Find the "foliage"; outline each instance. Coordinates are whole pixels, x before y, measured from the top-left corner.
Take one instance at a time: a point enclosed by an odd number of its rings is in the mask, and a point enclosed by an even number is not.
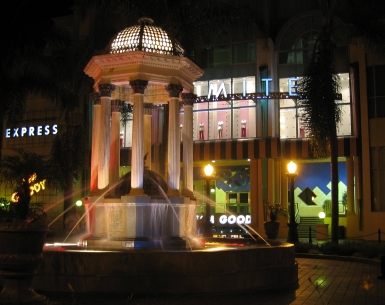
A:
[[[331,205],[332,203],[330,199],[326,199],[323,204],[322,207],[326,215],[326,216],[330,216],[331,214]]]
[[[322,24],[313,51],[311,58],[304,71],[303,75],[298,84],[298,92],[302,97],[298,102],[298,106],[302,108],[302,113],[301,118],[305,126],[309,141],[310,147],[314,156],[318,158],[330,157],[331,171],[331,190],[332,212],[332,239],[334,243],[338,243],[338,156],[337,127],[341,120],[341,109],[336,101],[340,88],[340,81],[335,69],[335,59],[336,45],[333,40],[334,29],[334,17],[338,7],[335,1],[324,0],[320,2],[322,10]]]
[[[52,172],[50,163],[44,156],[34,153],[25,151],[22,149],[17,149],[15,155],[4,155],[0,162],[0,184],[14,188],[14,192],[10,201],[1,197],[0,204],[1,213],[0,211],[1,220],[10,221],[29,221],[41,222],[45,220],[46,216],[43,205],[40,203],[31,203],[32,194],[33,194],[31,187],[36,183],[36,179],[38,176],[40,181],[45,180],[52,176],[51,173]]]
[[[285,207],[282,204],[278,203],[273,204],[269,203],[266,203],[265,206],[269,217],[271,222],[272,222],[276,221],[278,216],[281,215],[287,217],[287,211]]]

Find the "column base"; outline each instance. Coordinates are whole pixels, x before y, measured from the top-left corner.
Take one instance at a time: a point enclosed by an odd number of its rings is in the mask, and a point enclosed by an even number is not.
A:
[[[148,196],[144,193],[143,188],[131,188],[130,193],[127,195],[132,196]]]
[[[188,189],[183,187],[181,193],[182,196],[192,198],[190,199],[195,199],[194,193],[192,191]]]
[[[167,192],[167,196],[170,197],[179,197],[181,195],[179,191],[180,190],[174,189],[173,189],[169,187]]]

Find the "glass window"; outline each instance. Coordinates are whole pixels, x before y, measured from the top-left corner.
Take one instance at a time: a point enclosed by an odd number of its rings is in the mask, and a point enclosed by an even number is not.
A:
[[[225,139],[247,137],[255,137],[257,120],[256,115],[256,106],[254,100],[248,100],[229,99],[198,103],[194,104],[193,111],[193,140],[200,140]],[[203,82],[196,82],[194,89],[195,94],[206,93],[205,97],[219,97],[219,99],[226,94],[228,96],[233,93],[242,95],[255,92],[255,76],[245,77],[230,79],[222,79]]]
[[[254,106],[252,107],[243,107],[239,109],[233,109],[233,133],[232,138],[243,138],[256,137],[256,121],[257,123],[256,115],[256,111]],[[253,106],[254,102],[250,101]]]
[[[295,101],[290,99],[286,100],[280,100],[280,126],[281,138],[297,138],[306,137],[306,131],[300,119],[301,117],[301,109],[297,107]],[[341,108],[341,123],[338,125],[337,134],[339,136],[351,135],[351,123],[352,125],[351,116],[350,91],[349,82],[349,73],[344,73],[339,75],[340,79],[342,101],[337,101],[337,102]],[[291,94],[295,94],[296,83],[295,78],[281,78],[279,81],[279,88],[280,92],[291,92]],[[384,116],[385,114],[385,107],[384,108]],[[385,100],[383,105],[385,106]]]
[[[198,97],[203,96],[207,96],[208,94],[209,85],[207,81],[197,81],[199,82],[194,82],[194,95],[195,93]]]
[[[249,76],[251,77],[234,78],[233,81],[232,89],[232,93],[237,94],[241,94],[254,93],[256,92],[255,83],[255,77],[253,76]]]
[[[230,46],[229,45],[225,46],[213,47],[209,49],[209,68],[230,65]]]
[[[255,61],[255,43],[243,43],[245,44],[241,44],[233,45],[233,64],[249,62],[251,62]]]

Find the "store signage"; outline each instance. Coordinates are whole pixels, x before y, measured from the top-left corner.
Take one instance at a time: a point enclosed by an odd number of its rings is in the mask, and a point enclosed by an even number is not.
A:
[[[296,90],[298,78],[288,78],[288,92],[290,96],[297,95],[298,95]],[[273,81],[272,80],[272,78],[263,78],[262,81],[265,85],[265,94],[268,95],[269,95],[269,82]]]
[[[36,172],[29,177],[28,181],[30,192],[30,196],[34,195],[36,193],[40,192],[41,190],[45,190],[45,185],[46,179],[37,182],[37,177]],[[19,196],[18,192],[14,192],[11,196],[11,201],[14,202],[18,202],[19,198]],[[25,181],[24,178],[23,181]]]
[[[210,81],[209,86],[208,92],[207,99],[210,99],[213,94],[217,100],[219,96],[222,93],[225,98],[227,97],[227,93],[224,81],[221,82],[219,86],[214,85],[212,81]],[[288,81],[288,92],[290,96],[296,96],[297,94],[296,90],[298,78],[289,78]],[[273,78],[262,78],[263,85],[265,88],[265,95],[269,95],[270,90],[269,89],[270,85],[269,87],[270,82],[272,82]],[[243,87],[242,91],[242,95],[246,97],[246,81],[247,80],[243,79],[242,87]]]
[[[5,131],[5,137],[8,138],[28,137],[39,136],[55,135],[58,131],[58,127],[56,123],[52,125],[43,125],[35,126],[23,127],[7,128]]]
[[[214,214],[216,215],[211,215],[210,220],[211,223],[218,226],[225,225],[240,225],[251,224],[251,215],[240,215]]]
[[[219,218],[219,223],[224,225],[227,224],[231,224],[229,225],[236,224],[238,225],[243,224],[250,224],[251,222],[251,216],[249,215],[221,215]]]

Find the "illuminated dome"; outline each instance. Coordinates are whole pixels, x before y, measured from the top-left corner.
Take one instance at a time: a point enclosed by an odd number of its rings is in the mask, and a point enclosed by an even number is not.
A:
[[[149,18],[143,18],[139,19],[139,25],[128,27],[118,33],[109,46],[109,53],[113,54],[136,51],[140,51],[181,56],[184,56],[184,51],[180,44],[174,40],[161,28],[153,25],[153,20]]]

